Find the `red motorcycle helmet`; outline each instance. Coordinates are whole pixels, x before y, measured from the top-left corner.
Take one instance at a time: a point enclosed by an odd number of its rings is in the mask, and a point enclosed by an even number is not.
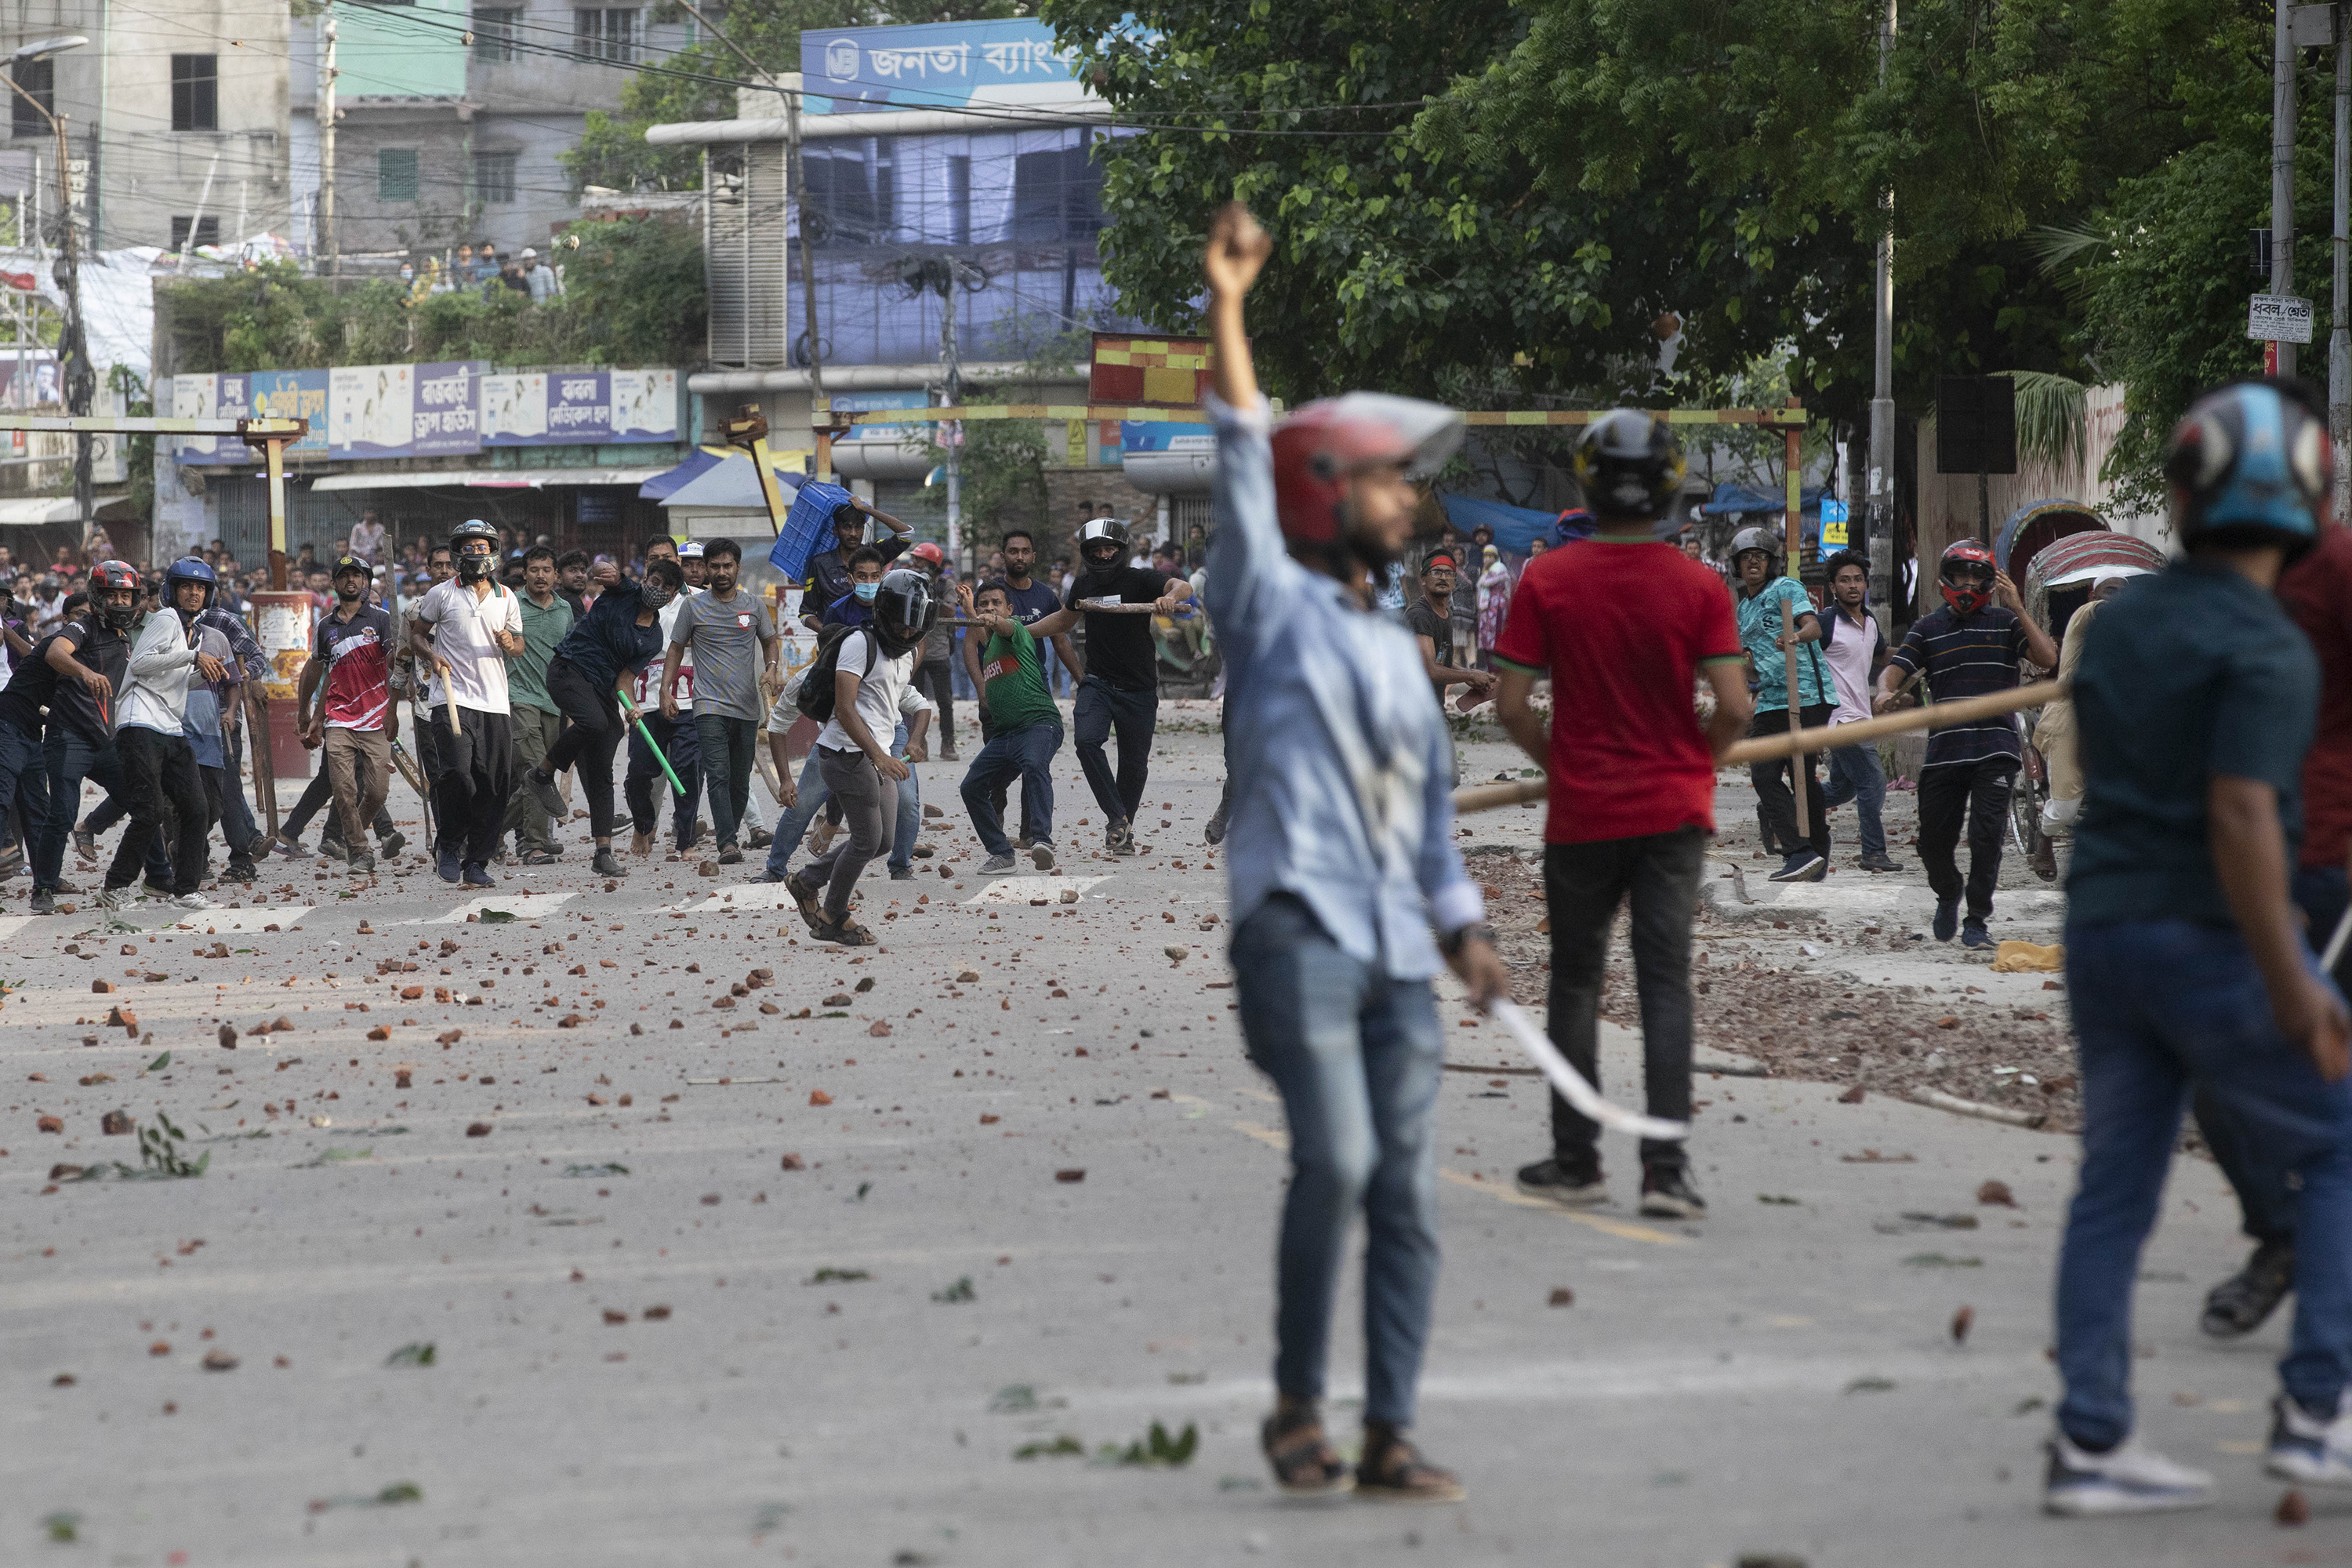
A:
[[[1942,596],[1957,616],[1970,616],[1990,601],[1997,563],[1990,549],[1977,541],[1964,539],[1948,546],[1940,557],[1938,578]]]
[[[1282,531],[1289,540],[1326,547],[1339,542],[1345,531],[1340,512],[1347,477],[1383,464],[1402,464],[1412,477],[1423,477],[1442,464],[1462,442],[1465,427],[1461,414],[1440,405],[1387,394],[1358,392],[1307,404],[1277,426],[1271,438],[1276,508]]]

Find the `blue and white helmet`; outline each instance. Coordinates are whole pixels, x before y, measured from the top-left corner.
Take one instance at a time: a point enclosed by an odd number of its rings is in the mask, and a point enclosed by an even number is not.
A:
[[[217,594],[218,579],[213,568],[198,557],[191,555],[179,558],[168,567],[164,575],[164,603],[176,608],[176,590],[181,584],[190,582],[202,583],[206,589],[204,608],[211,607]]]
[[[2326,422],[2311,406],[2274,383],[2251,381],[2227,384],[2199,398],[2171,435],[2165,464],[2165,476],[2186,494],[2178,521],[2185,545],[2225,536],[2252,543],[2285,543],[2295,556],[2315,544],[2331,497],[2334,460]]]

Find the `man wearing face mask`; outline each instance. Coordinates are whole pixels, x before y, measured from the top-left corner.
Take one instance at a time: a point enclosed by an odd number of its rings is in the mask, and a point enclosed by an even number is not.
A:
[[[673,671],[658,662],[635,674],[630,695],[644,718],[644,731],[632,725],[626,738],[622,795],[634,826],[630,852],[638,858],[651,855],[666,801],[671,809],[675,851],[682,858],[696,843],[699,833],[698,812],[703,783],[696,714],[696,659],[690,648]],[[661,608],[659,623],[666,643],[676,629],[686,604],[700,591],[693,580],[708,576],[700,544],[690,543],[683,550],[668,536],[656,536],[646,545],[646,563],[667,558],[679,564],[684,574],[683,587]],[[682,795],[673,789],[648,745],[648,734],[685,788]]]
[[[1364,1496],[1444,1503],[1465,1495],[1455,1477],[1424,1460],[1408,1436],[1438,1270],[1434,1112],[1444,1047],[1431,983],[1443,956],[1477,1005],[1508,994],[1509,976],[1494,951],[1480,894],[1453,845],[1450,736],[1412,637],[1367,605],[1366,578],[1383,574],[1408,540],[1419,498],[1412,475],[1432,471],[1462,440],[1461,416],[1425,402],[1362,393],[1307,405],[1275,428],[1252,368],[1242,304],[1273,244],[1238,203],[1214,216],[1205,253],[1214,393],[1203,402],[1218,445],[1208,586],[1225,664],[1234,796],[1227,847],[1239,1015],[1251,1059],[1272,1078],[1286,1107],[1291,1166],[1277,1258],[1276,1409],[1262,1426],[1263,1445],[1282,1489],[1303,1495],[1347,1490],[1351,1476],[1326,1435],[1320,1409],[1337,1281],[1359,1209],[1367,1218],[1365,1430],[1352,1487]]]
[[[1143,853],[1132,836],[1132,819],[1142,802],[1156,719],[1158,675],[1149,616],[1087,610],[1087,601],[1151,605],[1156,615],[1169,615],[1192,597],[1191,584],[1181,577],[1129,565],[1128,525],[1115,518],[1097,518],[1083,524],[1078,543],[1083,565],[1064,607],[1085,611],[1085,659],[1075,705],[1076,749],[1087,783],[1108,822],[1106,846],[1114,856]],[[1116,774],[1106,756],[1105,745],[1116,730],[1118,756]]]
[[[861,547],[877,549],[885,564],[909,548],[912,526],[853,497],[835,510],[834,520],[836,548],[809,557],[803,595],[803,625],[812,630],[819,629],[822,611],[850,592],[853,556]],[[893,536],[869,547],[862,546],[866,520],[869,515],[891,529]]]
[[[481,520],[468,520],[452,531],[449,542],[458,575],[428,592],[415,615],[410,647],[437,675],[444,701],[432,710],[432,724],[442,769],[436,797],[443,812],[437,865],[444,881],[478,888],[494,887],[486,867],[499,837],[512,783],[512,750],[506,659],[520,656],[525,648],[518,596],[492,581],[498,563],[498,531]]]
[[[625,726],[619,701],[630,680],[659,655],[666,640],[659,625],[660,612],[677,595],[684,575],[676,559],[650,559],[640,584],[615,581],[598,596],[589,615],[572,626],[548,664],[546,691],[570,724],[538,768],[525,770],[523,781],[552,817],[564,808],[553,774],[573,766],[587,805],[595,851],[592,868],[598,876],[618,879],[629,873],[610,850],[614,822],[613,763]]]

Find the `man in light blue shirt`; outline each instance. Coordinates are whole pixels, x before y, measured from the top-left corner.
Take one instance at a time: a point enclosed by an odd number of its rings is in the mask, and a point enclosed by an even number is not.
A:
[[[1452,843],[1450,737],[1412,636],[1370,604],[1366,588],[1395,560],[1410,534],[1417,494],[1409,476],[1440,463],[1461,440],[1461,416],[1433,405],[1364,393],[1306,405],[1274,433],[1251,365],[1242,303],[1272,244],[1238,204],[1215,216],[1205,256],[1215,389],[1206,405],[1218,443],[1207,595],[1227,669],[1232,951],[1250,1059],[1273,1078],[1286,1108],[1292,1166],[1278,1255],[1276,1406],[1261,1435],[1280,1487],[1293,1494],[1344,1490],[1350,1478],[1325,1434],[1320,1409],[1336,1279],[1356,1210],[1368,1217],[1366,1430],[1353,1486],[1365,1495],[1444,1502],[1465,1495],[1453,1475],[1424,1461],[1407,1437],[1437,1269],[1433,1121],[1444,1044],[1430,983],[1444,953],[1479,1005],[1508,994],[1508,976],[1493,950],[1480,897]]]

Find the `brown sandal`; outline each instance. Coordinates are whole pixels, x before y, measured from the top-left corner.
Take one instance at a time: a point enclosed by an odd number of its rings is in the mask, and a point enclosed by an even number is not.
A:
[[[1374,1500],[1444,1503],[1465,1500],[1467,1492],[1454,1474],[1426,1462],[1399,1427],[1384,1422],[1366,1422],[1362,1457],[1357,1468],[1356,1489],[1359,1496]]]
[[[852,947],[876,945],[877,939],[863,925],[845,915],[839,922],[827,921],[813,926],[814,940]]]
[[[824,889],[822,884],[813,886],[803,883],[796,873],[787,876],[784,884],[786,893],[793,901],[813,932],[819,931],[826,922],[819,899]]]
[[[1262,1425],[1262,1445],[1274,1470],[1279,1490],[1294,1497],[1339,1496],[1351,1489],[1352,1481],[1345,1464],[1328,1441],[1318,1404],[1312,1400],[1283,1403]]]

